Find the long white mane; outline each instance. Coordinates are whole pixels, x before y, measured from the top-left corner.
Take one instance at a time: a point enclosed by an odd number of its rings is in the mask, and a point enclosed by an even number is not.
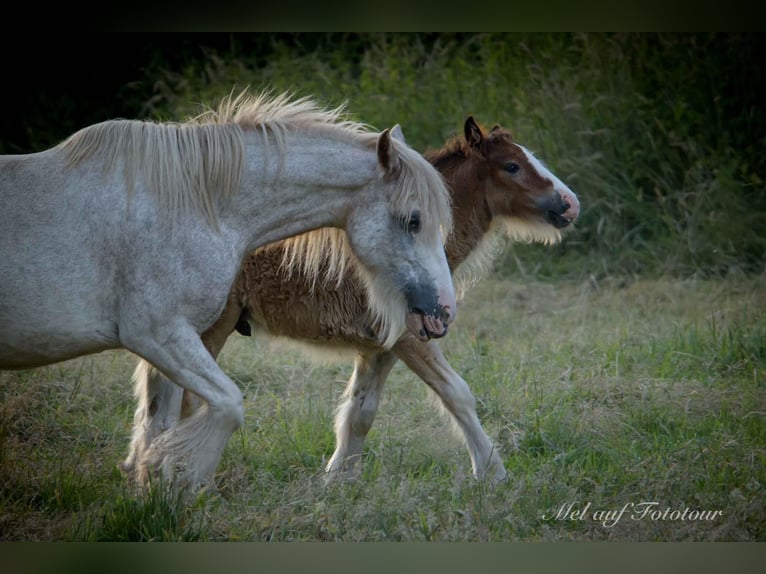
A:
[[[110,120],[81,129],[56,146],[71,166],[95,157],[102,162],[105,175],[122,169],[128,193],[132,193],[138,181],[156,193],[161,210],[171,216],[190,210],[203,214],[211,224],[216,225],[217,202],[224,201],[239,189],[245,165],[244,131],[260,131],[266,148],[273,142],[282,158],[286,152],[285,135],[288,130],[301,130],[373,146],[377,140],[377,134],[364,124],[347,119],[344,105],[329,109],[322,108],[310,97],[294,98],[289,92],[276,95],[265,92],[253,94],[246,90],[236,95],[231,94],[221,100],[216,108],[211,108],[183,122],[158,122],[135,120]],[[402,185],[402,192],[391,200],[402,204],[411,191],[408,185]],[[419,181],[409,184],[419,190]]]
[[[214,226],[217,222],[216,200],[224,200],[239,188],[244,168],[244,145],[241,131],[238,125],[200,125],[176,123],[158,123],[134,120],[109,120],[80,130],[58,145],[57,149],[64,153],[69,165],[76,165],[95,157],[102,162],[104,176],[122,169],[129,196],[133,192],[138,181],[157,195],[161,211],[172,218],[178,214],[194,210],[202,214]]]

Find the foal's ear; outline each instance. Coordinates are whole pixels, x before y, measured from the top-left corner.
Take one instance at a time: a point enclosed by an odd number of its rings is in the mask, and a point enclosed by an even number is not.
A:
[[[464,125],[464,130],[465,138],[469,146],[477,151],[481,151],[480,148],[483,138],[481,129],[472,116],[468,116]]]
[[[399,167],[398,158],[393,149],[391,130],[387,129],[380,133],[377,143],[377,149],[378,161],[386,173],[389,173]]]

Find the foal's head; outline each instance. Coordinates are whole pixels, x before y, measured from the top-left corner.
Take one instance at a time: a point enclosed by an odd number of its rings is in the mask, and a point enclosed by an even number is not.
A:
[[[525,148],[515,142],[509,131],[497,125],[487,132],[472,117],[468,117],[464,125],[464,134],[451,139],[441,149],[427,153],[427,157],[449,182],[453,196],[454,216],[454,230],[446,247],[449,264],[453,270],[456,289],[460,296],[488,272],[496,256],[501,252],[506,239],[515,241],[554,244],[562,238],[562,231],[578,218],[580,206],[576,195]]]
[[[579,201],[573,192],[524,147],[516,143],[509,131],[497,125],[487,132],[480,127],[472,117],[468,117],[464,126],[465,139],[472,152],[481,160],[481,176],[486,182],[486,200],[493,217],[511,218],[526,225],[528,233],[533,236],[538,235],[532,227],[545,226],[537,230],[543,237],[551,231],[565,228],[575,221],[579,214]]]

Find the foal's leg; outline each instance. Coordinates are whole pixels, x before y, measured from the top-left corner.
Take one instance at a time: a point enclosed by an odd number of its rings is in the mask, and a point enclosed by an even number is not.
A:
[[[344,401],[338,408],[335,421],[336,449],[325,469],[331,477],[351,478],[359,473],[359,461],[362,455],[364,442],[376,415],[383,386],[386,379],[397,359],[390,351],[369,355],[358,355],[353,373],[344,392]]]
[[[481,479],[489,478],[494,482],[501,482],[507,474],[500,456],[480,424],[476,410],[475,399],[467,383],[452,368],[444,356],[437,342],[431,341],[424,343],[408,336],[401,339],[393,348],[393,352],[399,358],[434,391],[461,431],[470,455],[474,477]]]
[[[140,359],[133,376],[134,386],[134,394],[138,402],[134,417],[131,443],[128,456],[120,465],[121,471],[130,475],[135,471],[137,461],[145,459],[147,450],[157,436],[176,425],[181,417],[186,417],[203,404],[197,395],[188,392],[171,381],[146,360]],[[221,316],[212,327],[202,335],[202,341],[214,359],[218,356],[228,337],[233,332],[243,308],[231,296]]]

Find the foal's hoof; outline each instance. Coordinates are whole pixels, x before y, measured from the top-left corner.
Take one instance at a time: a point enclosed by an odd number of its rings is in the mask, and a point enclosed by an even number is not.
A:
[[[126,460],[124,461],[120,461],[117,465],[118,470],[120,470],[122,474],[128,476],[134,473],[135,467],[134,462]]]
[[[332,485],[353,484],[360,480],[361,476],[361,472],[357,471],[350,472],[348,471],[327,471],[322,478],[322,482],[326,488]]]
[[[497,472],[492,478],[490,482],[492,486],[499,486],[507,482],[508,482],[508,475],[504,468],[502,472]]]

